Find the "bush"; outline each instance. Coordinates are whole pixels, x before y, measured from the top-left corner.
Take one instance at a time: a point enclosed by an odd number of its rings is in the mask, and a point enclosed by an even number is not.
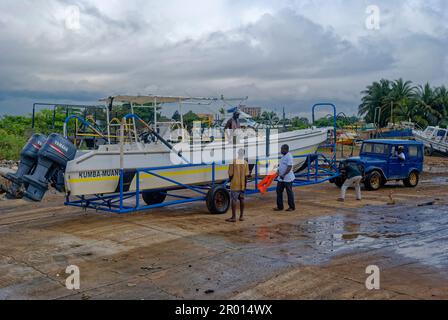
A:
[[[20,152],[27,141],[32,134],[32,121],[31,116],[16,116],[6,115],[0,118],[0,160],[18,160],[20,156]],[[48,134],[53,131],[58,132],[62,132],[63,118],[64,120],[65,114],[59,111],[56,115],[56,126],[54,130],[52,127],[52,120],[53,112],[49,110],[40,110],[36,115],[35,132],[39,133]]]
[[[0,128],[0,160],[18,160],[20,156],[20,153],[24,145],[28,141],[26,136],[10,134],[4,130]]]

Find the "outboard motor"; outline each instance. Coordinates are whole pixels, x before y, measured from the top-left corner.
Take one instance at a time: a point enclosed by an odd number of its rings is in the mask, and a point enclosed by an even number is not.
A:
[[[6,190],[7,194],[6,193],[7,198],[12,199],[19,199],[23,197],[24,188],[23,187],[23,177],[32,173],[36,166],[38,161],[38,153],[39,151],[45,143],[47,139],[46,135],[34,134],[29,140],[22,150],[20,156],[20,161],[18,169],[16,173],[10,173],[5,176],[11,183],[10,187]]]
[[[51,179],[51,184],[57,191],[61,192],[65,192],[65,183],[64,174],[65,168],[60,168],[62,169],[57,170]]]
[[[32,175],[27,175],[23,177],[24,182],[28,184],[28,186],[24,196],[28,199],[34,201],[41,201],[48,189],[48,185],[51,179],[60,171],[64,171],[68,161],[74,160],[76,153],[76,148],[69,140],[58,134],[51,134],[45,144],[43,145],[38,154],[38,164]]]

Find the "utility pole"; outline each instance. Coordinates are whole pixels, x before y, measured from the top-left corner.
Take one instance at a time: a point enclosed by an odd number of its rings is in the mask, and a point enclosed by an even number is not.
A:
[[[286,131],[286,120],[285,107],[283,107],[283,127]]]
[[[391,120],[392,126],[394,124],[393,117],[393,101],[391,101]]]

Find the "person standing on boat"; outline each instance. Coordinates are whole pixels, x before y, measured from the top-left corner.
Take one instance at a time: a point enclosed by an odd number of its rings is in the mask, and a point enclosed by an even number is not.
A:
[[[281,148],[281,152],[283,156],[280,161],[278,172],[278,182],[276,191],[277,193],[277,208],[274,209],[274,211],[284,211],[283,193],[286,188],[289,208],[287,209],[288,213],[296,210],[293,189],[293,183],[295,180],[295,175],[293,171],[293,157],[289,151],[289,146],[284,144]]]
[[[229,176],[231,183],[230,187],[231,193],[232,218],[225,220],[228,222],[236,222],[236,215],[238,200],[240,204],[240,221],[244,221],[244,207],[245,193],[247,186],[247,180],[250,174],[249,166],[247,161],[245,159],[245,153],[244,149],[238,149],[238,156],[229,167]]]
[[[236,143],[237,133],[241,127],[240,120],[240,113],[237,109],[234,113],[232,118],[228,120],[228,121],[225,126],[225,131],[227,135],[229,143],[237,144]]]

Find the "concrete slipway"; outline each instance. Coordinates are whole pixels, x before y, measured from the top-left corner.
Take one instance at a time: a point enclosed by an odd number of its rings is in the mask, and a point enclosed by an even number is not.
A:
[[[364,202],[355,201],[352,192],[345,204],[337,202],[338,188],[327,184],[295,189],[299,207],[295,213],[273,213],[275,194],[251,196],[247,202],[247,221],[235,224],[224,223],[225,217],[209,215],[204,204],[200,203],[177,206],[122,216],[82,210],[63,206],[63,196],[51,194],[41,204],[18,201],[0,201],[0,299],[250,299],[448,299],[448,184],[447,159],[428,158],[427,169],[419,187],[415,189],[404,188],[398,183],[375,193],[364,192]],[[370,291],[365,288],[365,270],[368,265],[377,265],[381,271],[381,289]],[[65,270],[68,265],[77,265],[81,272],[81,290],[71,291],[65,287]]]

